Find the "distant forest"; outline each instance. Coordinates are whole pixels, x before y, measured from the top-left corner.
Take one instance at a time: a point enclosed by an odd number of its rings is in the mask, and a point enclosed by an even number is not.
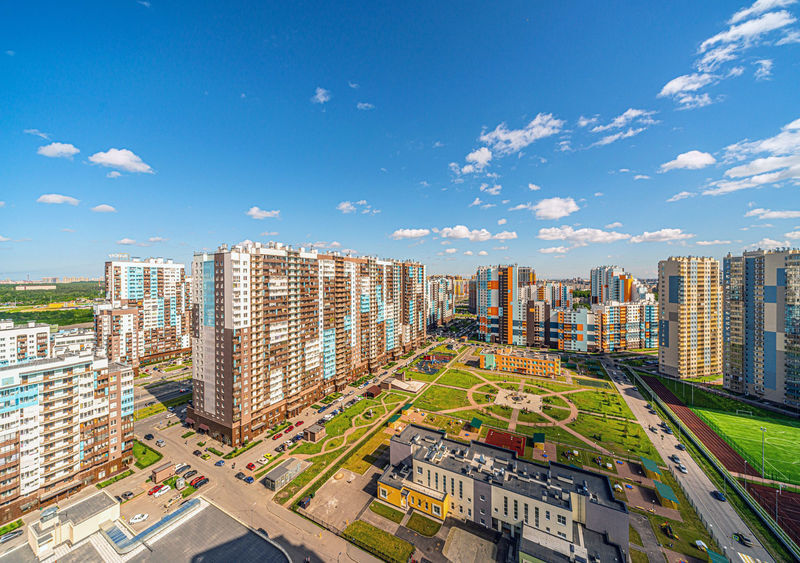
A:
[[[69,301],[77,299],[93,299],[104,296],[104,292],[98,282],[75,282],[62,284],[45,284],[49,285],[56,285],[56,290],[16,291],[16,284],[7,284],[0,285],[0,303],[6,304],[13,303],[20,305],[41,305],[54,302]]]

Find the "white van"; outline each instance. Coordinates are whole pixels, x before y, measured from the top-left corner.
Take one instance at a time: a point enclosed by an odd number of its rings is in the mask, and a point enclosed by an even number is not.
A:
[[[156,492],[153,496],[155,498],[159,497],[171,490],[171,486],[169,485],[164,485],[160,490]]]

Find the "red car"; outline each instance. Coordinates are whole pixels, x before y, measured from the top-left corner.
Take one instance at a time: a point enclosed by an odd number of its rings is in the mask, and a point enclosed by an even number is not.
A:
[[[252,471],[256,468],[256,466],[255,464],[251,462],[246,465],[246,469]]]
[[[202,476],[197,477],[190,482],[190,486],[194,487],[194,486],[202,480],[206,478],[205,477],[201,475]]]
[[[148,492],[148,496],[151,496],[158,492],[159,490],[163,488],[163,485],[158,485],[154,487]]]
[[[280,433],[275,434],[272,438],[274,440],[276,440],[282,437],[283,434],[279,432]]]
[[[290,425],[285,431],[286,433],[290,432],[294,429],[294,425]]]
[[[303,425],[304,422],[301,420],[302,421],[298,421],[295,425],[295,427],[299,427],[299,426]]]

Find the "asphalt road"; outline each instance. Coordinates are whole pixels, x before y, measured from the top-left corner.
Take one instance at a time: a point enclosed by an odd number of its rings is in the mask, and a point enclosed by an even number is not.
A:
[[[157,386],[148,390],[144,387],[135,387],[134,394],[134,409],[143,408],[148,402],[153,401],[162,402],[186,394],[179,391],[180,388],[191,389],[191,380],[185,380],[183,381],[170,381]]]
[[[677,471],[672,472],[694,503],[697,511],[711,526],[718,541],[726,556],[735,563],[739,562],[750,563],[754,561],[769,562],[773,560],[762,545],[728,502],[716,500],[709,494],[717,488],[687,452],[677,449],[678,440],[677,436],[665,433],[658,427],[657,435],[649,430],[650,426],[658,426],[662,421],[658,415],[651,414],[646,407],[647,402],[629,381],[625,373],[612,367],[613,363],[609,360],[603,360],[604,365],[636,418],[650,436],[654,446],[666,463],[675,466],[668,457],[676,453],[689,472],[685,474]],[[745,533],[753,542],[753,547],[745,547],[731,538],[734,533]]]

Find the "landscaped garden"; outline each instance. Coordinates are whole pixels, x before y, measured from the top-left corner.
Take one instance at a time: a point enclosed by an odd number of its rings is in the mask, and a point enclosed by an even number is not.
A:
[[[376,500],[371,503],[369,507],[371,511],[390,520],[391,522],[400,523],[404,517],[404,513]]]
[[[635,418],[627,405],[619,394],[615,393],[595,391],[584,391],[576,393],[569,394],[569,400],[576,405],[579,410],[605,414],[630,419]]]
[[[414,512],[405,525],[408,528],[415,531],[424,536],[431,537],[435,535],[441,527],[440,523],[424,516],[417,512]]]
[[[431,385],[419,397],[413,405],[420,409],[437,412],[469,405],[466,391],[436,386],[437,385]]]
[[[438,379],[437,384],[446,385],[467,389],[468,389],[482,382],[479,378],[469,373],[453,369],[446,372],[443,376]]]
[[[163,456],[161,453],[153,449],[138,441],[134,441],[133,448],[133,454],[136,460],[135,465],[138,469],[143,469],[159,461]]]
[[[406,563],[416,549],[412,544],[385,531],[360,520],[352,523],[344,530],[343,535],[348,540],[385,560],[398,563]]]

